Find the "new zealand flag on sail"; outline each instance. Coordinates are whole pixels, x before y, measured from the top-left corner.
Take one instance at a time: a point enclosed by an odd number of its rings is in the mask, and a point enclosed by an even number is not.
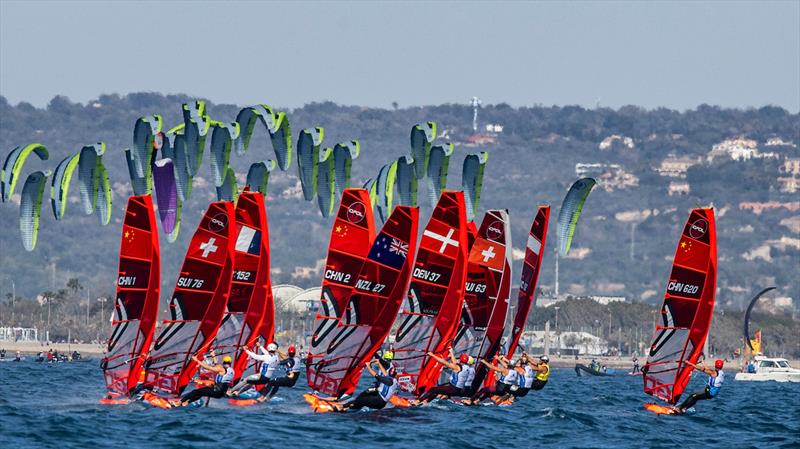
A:
[[[407,243],[381,233],[376,239],[370,251],[368,258],[376,261],[393,268],[400,270],[405,263],[408,251],[408,245]]]
[[[235,251],[250,253],[248,254],[258,255],[260,251],[261,235],[260,231],[244,225],[242,225],[237,238],[235,246]]]

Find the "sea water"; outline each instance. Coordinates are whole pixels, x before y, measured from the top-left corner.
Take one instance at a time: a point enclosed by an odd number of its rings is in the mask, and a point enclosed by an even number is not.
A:
[[[557,447],[562,448],[659,448],[694,447],[717,448],[800,448],[800,384],[782,383],[735,382],[731,372],[717,399],[698,402],[696,414],[689,416],[661,416],[645,411],[641,405],[654,399],[642,393],[642,381],[640,376],[577,377],[572,369],[554,369],[545,390],[531,393],[510,407],[468,407],[442,402],[416,409],[395,409],[345,414],[314,414],[300,396],[308,390],[302,377],[295,389],[280,389],[280,401],[252,407],[233,407],[223,400],[211,400],[209,407],[165,410],[148,408],[141,404],[109,406],[97,403],[104,393],[104,386],[97,360],[71,363],[44,364],[31,361],[0,363],[0,448],[83,448],[104,447],[127,448],[313,448],[386,447],[440,449]],[[702,389],[705,376],[696,375],[688,389]]]

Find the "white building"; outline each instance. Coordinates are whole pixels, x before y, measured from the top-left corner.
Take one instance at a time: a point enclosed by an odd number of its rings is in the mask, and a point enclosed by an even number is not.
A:
[[[520,339],[520,345],[526,349],[529,353],[538,354],[544,353],[546,334],[549,341],[547,345],[550,354],[561,353],[561,354],[596,355],[603,354],[608,351],[608,342],[604,339],[587,332],[557,332],[552,330],[547,332],[543,331],[527,331],[523,333]]]

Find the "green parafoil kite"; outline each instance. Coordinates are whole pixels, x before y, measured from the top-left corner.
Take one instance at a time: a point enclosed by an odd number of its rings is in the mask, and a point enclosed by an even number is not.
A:
[[[96,187],[97,206],[96,209],[100,224],[104,226],[109,224],[110,222],[112,210],[112,202],[113,198],[111,188],[108,172],[101,160],[98,160],[97,175],[98,183]]]
[[[414,167],[414,159],[410,156],[402,156],[397,160],[396,179],[396,187],[399,198],[399,204],[410,206],[417,206],[417,200],[418,181]]]
[[[320,147],[324,137],[324,129],[320,127],[308,128],[301,131],[298,139],[297,150],[297,154],[299,175],[304,196],[307,201],[313,200],[316,193],[318,173],[318,166]]]
[[[42,199],[47,177],[51,175],[49,171],[36,171],[28,176],[24,184],[21,197],[19,224],[22,241],[24,248],[28,251],[35,249],[38,237],[38,232],[40,221]]]
[[[384,222],[388,219],[393,207],[393,196],[395,188],[396,177],[398,162],[394,161],[389,164],[385,165],[380,169],[375,186],[377,198],[377,209],[380,220]]]
[[[8,201],[12,196],[24,165],[31,153],[35,154],[42,160],[47,160],[49,157],[49,153],[46,147],[38,143],[33,143],[23,147],[19,146],[13,149],[6,158],[0,173],[0,196],[3,202]]]
[[[428,165],[428,183],[430,199],[430,204],[433,205],[437,203],[443,189],[446,188],[449,166],[449,160],[454,150],[453,144],[449,143],[438,144],[431,147]]]
[[[557,230],[558,234],[559,253],[563,257],[567,255],[570,249],[571,243],[582,209],[589,194],[597,182],[591,178],[581,178],[574,183],[570,188],[562,203],[559,213]]]
[[[105,143],[100,142],[96,144],[84,146],[79,153],[78,173],[80,195],[84,213],[88,215],[93,213],[96,206],[100,182],[100,176],[102,161],[102,156],[106,150]],[[151,176],[151,169],[148,167],[145,172],[147,176]]]
[[[235,122],[230,124],[223,124],[215,127],[212,133],[211,146],[211,164],[214,177],[215,186],[222,186],[229,166],[231,149],[234,141],[239,138],[240,132],[240,125]]]
[[[246,185],[253,191],[258,191],[265,195],[266,195],[270,173],[276,169],[277,165],[276,161],[272,160],[261,161],[263,162],[252,163],[248,171]]]
[[[229,201],[234,202],[237,200],[239,191],[237,182],[234,170],[232,168],[228,167],[222,183],[220,186],[216,186],[216,189],[218,201]]]
[[[132,157],[137,176],[145,178],[150,182],[151,178],[151,164],[153,160],[153,154],[156,149],[155,138],[161,131],[164,122],[159,114],[146,117],[140,117],[136,122],[134,128]]]
[[[56,220],[60,220],[66,211],[67,201],[70,183],[74,172],[78,165],[80,153],[76,153],[63,159],[58,165],[55,170],[52,177],[50,195],[53,213]]]
[[[468,220],[472,221],[477,213],[479,206],[483,183],[485,167],[488,160],[488,152],[483,152],[470,154],[465,157],[462,167],[462,187],[464,194]]]
[[[275,113],[269,105],[259,103],[259,105],[242,109],[237,116],[236,121],[241,125],[240,138],[234,141],[234,147],[237,155],[242,155],[248,150],[253,132],[257,122],[261,122],[269,134],[274,153],[281,169],[286,170],[290,165],[292,148],[291,137],[291,131],[287,117],[283,112]]]
[[[133,151],[129,148],[124,150],[132,188],[134,195],[146,195],[151,193],[151,185],[147,183],[144,177],[141,177],[137,175],[133,158]]]
[[[415,167],[417,178],[422,179],[426,177],[428,173],[428,169],[429,157],[432,143],[436,137],[436,130],[437,126],[435,122],[431,121],[426,123],[414,125],[411,130],[410,141],[412,155],[415,162]]]
[[[333,149],[333,153],[335,169],[335,174],[336,192],[340,195],[345,189],[350,187],[352,161],[360,156],[360,144],[358,140],[351,140],[350,142],[340,143],[336,144]]]
[[[336,189],[336,184],[334,164],[334,154],[332,148],[326,148],[320,153],[318,167],[317,192],[318,204],[321,212],[324,217],[328,217],[333,213],[335,201]]]

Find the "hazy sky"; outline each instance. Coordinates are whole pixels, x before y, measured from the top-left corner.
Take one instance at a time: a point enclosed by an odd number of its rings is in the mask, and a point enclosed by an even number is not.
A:
[[[344,104],[390,107],[392,100],[403,106],[454,102],[465,103],[474,95],[488,103],[506,102],[512,105],[567,104],[618,106],[627,104],[685,109],[704,103],[733,107],[780,105],[796,113],[800,107],[800,1],[766,2],[690,2],[456,3],[314,2],[283,4],[248,2],[45,2],[0,0],[0,93],[13,103],[26,101],[42,107],[57,93],[83,103],[101,94],[152,91],[202,96],[217,102],[248,104],[259,102],[294,107],[313,101],[330,100]]]

